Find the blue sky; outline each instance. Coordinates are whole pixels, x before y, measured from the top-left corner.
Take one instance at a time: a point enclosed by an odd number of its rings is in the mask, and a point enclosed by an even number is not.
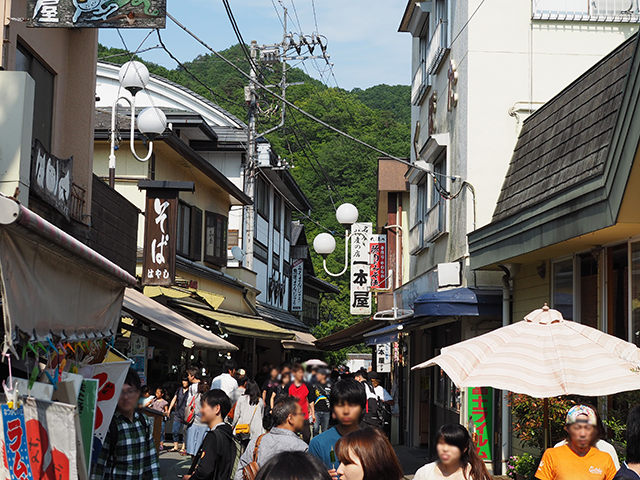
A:
[[[328,38],[328,53],[331,57],[335,79],[325,72],[323,79],[317,70],[323,71],[324,61],[306,61],[306,67],[309,74],[333,86],[337,83],[341,88],[351,89],[355,87],[365,88],[382,83],[391,84],[409,84],[411,79],[410,64],[410,34],[396,32],[406,5],[406,0],[314,0],[318,32]],[[167,0],[168,11],[216,50],[223,50],[237,42],[221,0]],[[230,0],[234,15],[245,41],[257,40],[259,44],[275,43],[282,40],[283,27],[274,8],[274,2],[281,17],[282,9],[278,0]],[[162,33],[166,46],[182,61],[187,61],[206,51],[199,44],[167,19],[167,29]],[[312,4],[312,0],[280,0],[289,9],[288,30],[299,33],[300,26],[304,34],[309,35],[316,30]],[[123,30],[121,32],[128,49],[135,50],[149,30]],[[173,69],[176,64],[161,50],[152,50],[141,55],[145,59]],[[100,43],[122,48],[122,41],[115,30],[100,29]],[[159,43],[154,33],[146,41],[142,48],[153,47]]]

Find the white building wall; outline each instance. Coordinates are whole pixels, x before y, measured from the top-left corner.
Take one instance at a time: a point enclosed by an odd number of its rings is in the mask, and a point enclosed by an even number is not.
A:
[[[429,102],[434,91],[437,95],[436,134],[448,134],[449,175],[457,176],[473,185],[476,192],[477,229],[490,222],[522,122],[531,112],[558,93],[609,52],[638,30],[638,23],[606,23],[532,20],[532,1],[497,0],[483,3],[468,23],[470,13],[475,12],[481,0],[451,0],[449,6],[449,42],[455,39],[436,74],[431,77],[432,86],[419,106],[412,106],[412,138],[416,130],[416,122],[420,122],[420,134],[416,143],[419,151],[429,139]],[[438,263],[461,261],[466,265],[468,260],[467,233],[473,230],[473,211],[471,195],[466,189],[457,198],[447,202],[448,233],[411,258],[409,280],[435,268]],[[446,109],[449,90],[449,65],[453,59],[459,76],[453,90],[458,96],[457,106],[450,112]],[[420,62],[420,43],[417,37],[412,42],[412,71],[416,70]],[[417,187],[411,185],[411,210],[417,209]],[[460,188],[461,180],[449,181],[448,190],[455,193]],[[416,160],[415,148],[411,149],[412,160]],[[430,0],[424,4],[436,3]]]

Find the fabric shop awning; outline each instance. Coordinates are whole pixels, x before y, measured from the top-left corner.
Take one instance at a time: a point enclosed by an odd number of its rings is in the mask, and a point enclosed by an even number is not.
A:
[[[414,305],[414,317],[421,317],[427,316],[432,317],[463,316],[495,316],[500,317],[502,314],[502,292],[499,290],[484,290],[472,288],[457,288],[454,289],[428,293],[421,296],[416,299]]]
[[[192,299],[194,296],[199,297],[214,309],[218,309],[225,299],[223,295],[196,289],[185,289],[176,287],[166,288],[168,287],[150,286],[144,287],[144,294],[149,297],[154,298],[160,296],[164,296],[176,300]]]
[[[259,318],[231,314],[219,312],[203,308],[182,305],[182,307],[192,312],[210,319],[218,323],[219,328],[225,333],[244,337],[273,340],[295,340],[296,336],[294,332],[271,324]]]
[[[227,351],[238,350],[238,348],[232,344],[196,324],[190,320],[168,308],[158,302],[135,290],[131,289],[126,289],[124,299],[122,310],[128,314],[150,322],[175,334],[194,343],[194,347]]]
[[[300,332],[295,332],[295,340],[283,340],[282,342],[283,348],[288,349],[293,349],[313,351],[317,351],[318,349],[315,345],[316,338],[312,334],[308,333]]]
[[[338,350],[342,348],[363,343],[365,334],[373,331],[387,325],[387,322],[374,320],[365,320],[333,334],[318,340],[315,343],[320,350],[329,351]]]
[[[4,292],[3,305],[7,342],[11,347],[12,335],[18,329],[41,341],[53,334],[64,339],[102,338],[114,334],[118,324],[125,286],[136,284],[136,279],[124,270],[13,199],[0,194],[0,271]]]

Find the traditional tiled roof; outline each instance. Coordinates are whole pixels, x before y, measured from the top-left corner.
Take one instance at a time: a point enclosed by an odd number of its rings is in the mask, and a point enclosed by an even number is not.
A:
[[[524,122],[494,213],[493,222],[499,221],[516,214],[534,205],[548,200],[555,195],[602,175],[614,134],[614,128],[621,106],[636,42],[635,34],[542,107]]]

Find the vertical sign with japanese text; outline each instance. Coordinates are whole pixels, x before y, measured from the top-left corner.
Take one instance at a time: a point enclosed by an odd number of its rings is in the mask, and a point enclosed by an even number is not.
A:
[[[178,194],[177,190],[164,190],[148,189],[147,194],[147,199],[145,215],[145,229],[143,263],[142,285],[151,285],[170,286],[175,282],[176,239]]]
[[[371,289],[383,290],[387,289],[387,235],[372,235],[370,243],[370,247],[371,263],[370,267]]]
[[[370,272],[370,240],[372,233],[372,223],[356,223],[352,225],[351,238],[351,273],[350,284],[351,296],[350,313],[353,315],[371,315],[371,294],[370,289],[371,285]]]
[[[391,344],[389,343],[382,344],[376,345],[376,356],[377,354],[376,363],[376,369],[378,373],[387,373],[391,372],[391,366],[392,362],[391,353]]]
[[[7,405],[1,406],[4,435],[3,441],[6,460],[6,467],[9,471],[11,476],[11,480],[33,480],[30,462],[30,457],[28,449],[28,443],[23,406],[14,410]]]
[[[301,258],[293,262],[291,277],[291,311],[303,311],[304,289],[304,262]]]
[[[475,431],[475,442],[478,454],[485,462],[493,461],[493,389],[489,387],[474,387],[468,389],[468,401],[469,429],[473,434]]]

